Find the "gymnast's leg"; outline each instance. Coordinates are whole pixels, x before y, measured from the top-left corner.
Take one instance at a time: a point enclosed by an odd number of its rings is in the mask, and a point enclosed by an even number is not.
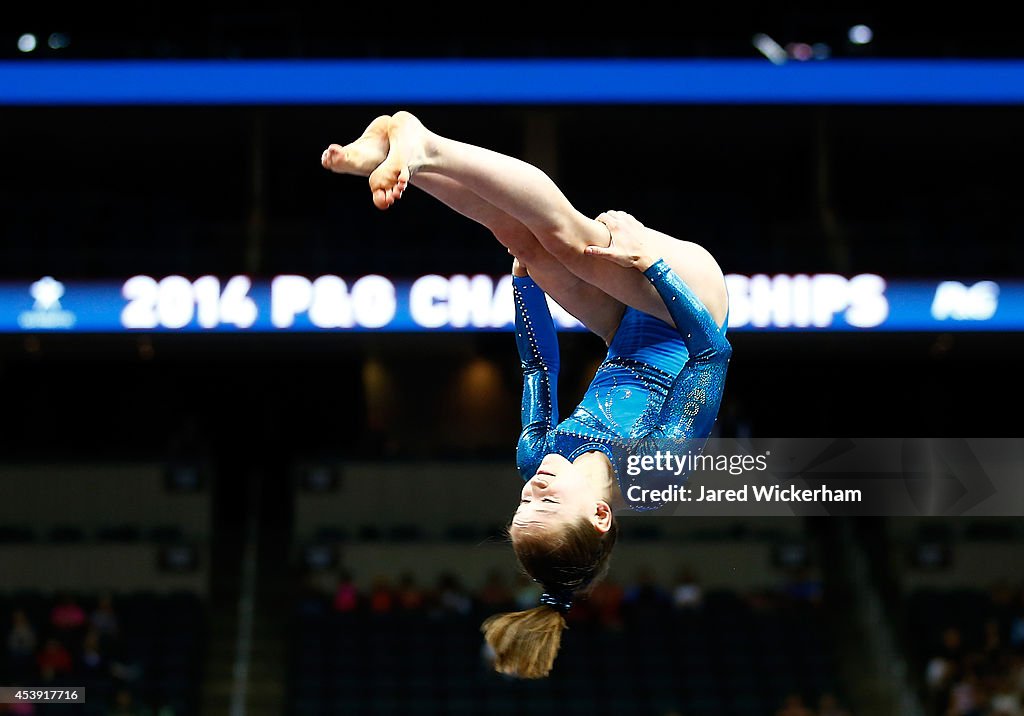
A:
[[[570,272],[625,304],[671,322],[667,309],[650,283],[636,271],[585,255],[584,250],[589,245],[608,246],[610,233],[603,224],[580,213],[550,178],[538,168],[513,157],[437,135],[426,128],[409,112],[397,112],[388,123],[389,147],[387,158],[370,173],[369,180],[375,205],[382,209],[392,207],[420,171],[448,177],[523,224],[548,252],[560,261]],[[665,259],[699,297],[721,325],[729,305],[722,271],[711,254],[697,244],[679,240],[660,232],[645,228],[645,239],[657,255]]]
[[[454,179],[427,171],[416,173],[413,184],[459,213],[487,227],[502,244],[515,256],[541,288],[560,305],[593,332],[609,343],[621,319],[624,305],[567,270],[558,259],[545,250],[524,224],[467,189]],[[374,120],[357,140],[345,146],[331,145],[322,156],[322,166],[336,172],[367,176],[386,158],[389,146],[388,133],[389,117],[383,116]]]

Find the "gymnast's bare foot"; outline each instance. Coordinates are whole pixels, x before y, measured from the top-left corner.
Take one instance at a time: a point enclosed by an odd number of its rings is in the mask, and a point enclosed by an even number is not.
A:
[[[383,115],[374,119],[359,138],[344,146],[332,144],[322,153],[322,163],[323,167],[337,173],[368,177],[374,169],[384,161],[388,155],[389,143],[388,138],[389,116]]]
[[[402,196],[413,174],[426,160],[428,134],[422,123],[413,115],[405,111],[400,111],[391,117],[388,128],[389,147],[386,159],[368,176],[374,203],[379,209],[387,209]]]

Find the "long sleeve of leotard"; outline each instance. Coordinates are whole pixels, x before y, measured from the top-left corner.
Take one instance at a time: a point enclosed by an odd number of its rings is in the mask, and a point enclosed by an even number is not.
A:
[[[547,450],[549,431],[558,423],[557,380],[559,368],[559,350],[557,334],[544,291],[531,278],[513,276],[513,287],[516,311],[515,318],[516,343],[520,358],[524,381],[522,400],[522,430],[517,447],[517,465],[524,480],[534,475]]]
[[[658,423],[650,436],[671,440],[702,439],[710,435],[720,407],[728,364],[732,351],[731,345],[713,317],[697,296],[664,260],[660,259],[643,273],[658,291],[688,349],[689,358],[674,382],[662,408]]]

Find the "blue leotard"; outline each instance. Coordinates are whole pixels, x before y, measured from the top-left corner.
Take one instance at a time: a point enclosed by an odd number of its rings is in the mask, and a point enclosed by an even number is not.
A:
[[[636,484],[646,489],[664,489],[670,481],[681,482],[686,475],[655,475],[647,470],[630,476],[626,461],[631,456],[653,455],[658,451],[683,452],[701,450],[716,421],[732,349],[726,337],[704,305],[664,260],[659,260],[643,273],[657,290],[675,323],[674,327],[646,313],[627,307],[605,357],[577,408],[559,423],[557,396],[559,353],[557,335],[544,292],[530,277],[513,277],[516,310],[516,340],[523,370],[522,429],[517,448],[517,464],[524,481],[532,478],[545,454],[558,453],[571,461],[586,451],[600,450],[610,458],[624,499],[632,510],[654,509],[664,504],[647,500],[631,501],[629,487]]]

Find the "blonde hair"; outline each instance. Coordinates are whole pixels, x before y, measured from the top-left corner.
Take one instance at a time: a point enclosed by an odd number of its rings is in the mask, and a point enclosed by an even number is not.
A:
[[[608,531],[602,533],[585,517],[568,526],[552,541],[550,534],[522,533],[511,542],[521,567],[550,594],[557,596],[536,607],[522,611],[493,615],[483,622],[481,630],[494,653],[494,667],[497,672],[528,679],[544,678],[549,674],[560,647],[562,632],[567,627],[563,612],[568,610],[572,597],[585,596],[607,573],[611,551],[616,541],[618,529],[617,521],[613,520]],[[548,601],[562,605],[557,607]]]

